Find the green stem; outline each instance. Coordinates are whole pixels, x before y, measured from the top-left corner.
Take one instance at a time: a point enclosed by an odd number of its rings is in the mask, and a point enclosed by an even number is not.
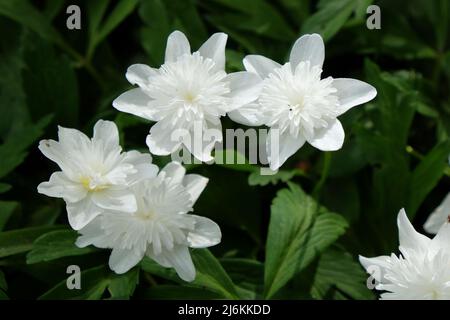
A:
[[[318,199],[321,191],[328,177],[331,163],[332,153],[330,152],[325,152],[324,155],[324,161],[322,169],[322,171],[320,179],[316,185],[313,190],[313,196],[317,201]]]

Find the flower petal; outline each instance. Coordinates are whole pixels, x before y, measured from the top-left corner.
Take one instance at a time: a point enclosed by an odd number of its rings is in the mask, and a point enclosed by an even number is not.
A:
[[[316,65],[322,69],[325,55],[325,48],[324,43],[322,37],[318,34],[307,34],[299,38],[294,44],[290,54],[290,63],[293,71],[301,61],[310,61],[311,67]]]
[[[450,191],[442,202],[430,215],[424,225],[424,230],[428,233],[432,234],[436,234],[442,226],[446,223],[448,219],[448,215],[450,214]]]
[[[187,239],[190,247],[195,248],[205,248],[216,245],[220,242],[222,237],[220,228],[215,222],[208,218],[195,215],[191,215],[189,216],[195,218],[195,229],[188,233]]]
[[[435,250],[436,253],[440,252],[438,251],[444,252],[448,252],[450,249],[450,222],[446,221],[440,228],[438,232],[435,237],[431,240],[432,245]]]
[[[77,202],[73,203],[67,203],[66,208],[68,214],[68,218],[70,226],[75,230],[80,230],[93,220],[103,212],[103,210],[94,204],[92,200],[90,195],[88,194],[85,198]]]
[[[66,201],[71,202],[77,202],[84,198],[87,194],[87,190],[80,184],[76,183],[69,179],[67,177],[63,172],[54,172],[51,176],[48,182],[43,182],[38,185],[37,189],[39,193],[44,194],[51,197],[62,198]]]
[[[104,147],[105,154],[116,151],[120,152],[121,148],[119,144],[119,136],[118,129],[115,123],[111,121],[98,120],[94,127],[94,132],[92,140],[98,143],[102,143]]]
[[[135,196],[127,189],[115,189],[109,188],[104,190],[92,192],[92,201],[99,207],[103,209],[112,210],[131,213],[137,211],[137,205]]]
[[[155,121],[159,120],[155,117],[155,113],[158,111],[156,108],[152,108],[152,99],[140,88],[135,88],[125,92],[115,99],[112,104],[114,108],[120,111],[132,114],[149,120]]]
[[[172,136],[175,132],[175,130],[167,125],[165,121],[159,121],[151,127],[150,132],[146,139],[146,143],[149,149],[152,154],[162,156],[169,155],[179,149],[182,143],[182,141],[176,139]]]
[[[63,148],[67,148],[71,150],[71,149],[75,147],[80,148],[80,146],[84,146],[89,145],[91,140],[83,133],[80,131],[76,129],[71,128],[67,128],[60,126],[58,126],[58,136],[59,142]]]
[[[137,251],[133,249],[127,249],[113,248],[109,260],[109,266],[114,272],[118,274],[122,274],[127,272],[141,261],[143,257],[145,252]]]
[[[242,124],[248,126],[260,126],[264,124],[265,120],[259,104],[257,102],[253,102],[242,106],[238,108],[227,113],[230,119],[237,123]]]
[[[267,157],[271,170],[276,170],[283,165],[286,160],[295,153],[302,147],[305,142],[305,140],[302,136],[294,137],[287,132],[277,136],[276,130],[275,132],[274,129],[270,129],[267,138],[266,143],[266,147]]]
[[[308,144],[309,143],[316,148],[323,151],[334,151],[339,150],[342,146],[345,138],[345,134],[344,130],[340,121],[336,119],[336,120],[331,123],[329,127],[319,130],[312,139],[308,140]]]
[[[186,148],[194,157],[203,162],[207,162],[214,159],[211,154],[217,142],[221,142],[223,138],[222,135],[222,130],[220,120],[217,124],[209,123],[209,127],[206,129],[202,129],[202,131],[199,135],[195,133],[195,127],[191,130],[190,134],[183,141],[183,143]]]
[[[86,247],[90,245],[94,245],[95,247],[102,248],[109,248],[111,244],[108,238],[105,234],[102,228],[102,216],[98,216],[89,223],[86,226],[79,230],[79,234],[81,234],[77,239],[75,243],[77,247],[81,248]]]
[[[134,64],[129,67],[128,68],[125,76],[130,83],[134,85],[136,84],[140,86],[141,87],[145,87],[149,82],[149,78],[157,74],[158,74],[158,70],[154,69],[147,65],[143,64]]]
[[[337,89],[336,95],[338,96],[340,104],[338,107],[338,115],[343,114],[351,108],[358,105],[363,104],[373,99],[378,94],[375,88],[369,84],[359,80],[346,78],[336,78],[338,79],[333,79],[332,86]]]
[[[191,52],[189,41],[183,33],[179,31],[175,31],[170,34],[168,38],[167,43],[165,54],[165,62],[176,61],[178,57],[184,54],[190,54]]]
[[[266,57],[259,55],[248,55],[242,60],[246,70],[257,74],[263,79],[268,77],[270,73],[272,73],[274,69],[280,68],[281,66],[280,64]]]
[[[389,267],[389,256],[380,256],[371,258],[367,258],[362,256],[359,256],[359,261],[361,264],[366,270],[369,273],[373,276],[373,278],[379,282],[383,281],[383,283],[387,283],[383,276],[385,274],[385,270]]]
[[[174,247],[172,251],[164,251],[160,254],[163,255],[165,260],[170,264],[170,266],[174,268],[177,273],[179,277],[185,281],[190,282],[195,279],[196,272],[188,247],[179,245]]]
[[[142,180],[156,177],[159,170],[157,166],[152,163],[152,156],[148,153],[143,153],[133,150],[126,153],[124,161],[133,165],[134,168],[137,169],[137,173],[128,176],[128,183],[132,184],[138,181]]]
[[[205,42],[203,44],[198,50],[202,57],[211,59],[215,62],[215,66],[216,70],[225,70],[225,49],[228,36],[224,33],[215,33]]]
[[[426,251],[431,241],[429,238],[417,232],[412,225],[408,218],[404,209],[401,209],[399,213],[397,218],[397,222],[399,233],[400,251],[402,248],[407,249],[417,249],[421,250]]]
[[[207,184],[209,179],[197,174],[189,174],[184,176],[183,183],[184,186],[191,197],[192,203],[196,202],[198,198],[205,188]]]
[[[260,77],[253,73],[243,71],[232,73],[227,75],[227,80],[229,81],[230,89],[230,93],[228,96],[232,99],[232,103],[233,109],[235,109],[254,101],[258,98],[262,87],[262,81]]]
[[[183,180],[185,176],[186,170],[179,162],[173,161],[169,163],[161,170],[161,173],[164,173],[165,177],[165,179],[171,179],[171,182],[175,184],[182,184]]]

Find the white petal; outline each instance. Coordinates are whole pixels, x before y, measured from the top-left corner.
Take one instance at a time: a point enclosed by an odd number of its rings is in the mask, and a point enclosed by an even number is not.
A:
[[[359,260],[361,264],[366,270],[366,271],[372,275],[374,279],[380,282],[383,280],[383,283],[387,282],[386,281],[383,277],[387,268],[389,267],[389,256],[380,256],[371,258],[367,258],[362,256],[359,256]]]
[[[265,124],[265,119],[260,107],[260,106],[257,102],[253,102],[240,107],[237,109],[233,110],[227,114],[232,121],[248,126],[259,126]]]
[[[266,144],[266,148],[267,156],[270,166],[270,170],[276,170],[283,165],[286,160],[295,153],[302,147],[305,142],[305,140],[302,136],[294,137],[287,132],[282,134],[277,137],[276,131],[274,129],[270,129],[267,137]]]
[[[105,155],[109,152],[122,150],[119,144],[119,136],[118,129],[115,123],[111,121],[100,120],[95,124],[94,128],[93,141],[98,143],[102,143],[104,147]]]
[[[167,43],[165,54],[165,62],[176,61],[178,57],[182,56],[184,54],[191,54],[189,41],[183,33],[179,31],[175,31],[170,34],[168,38]]]
[[[110,256],[109,261],[109,266],[114,272],[118,274],[122,274],[127,272],[141,261],[144,255],[144,252],[140,252],[133,249],[124,249],[114,248]]]
[[[397,219],[397,223],[399,231],[399,235],[400,249],[404,248],[405,249],[416,249],[426,251],[431,241],[429,238],[417,232],[412,225],[408,218],[404,209],[401,209],[398,215]]]
[[[113,101],[113,107],[120,111],[132,114],[149,120],[156,121],[155,114],[158,110],[156,108],[152,108],[152,99],[140,88],[134,88],[122,94]]]
[[[150,132],[146,139],[146,143],[149,149],[152,154],[162,156],[169,155],[179,149],[182,143],[182,142],[172,137],[172,133],[174,133],[174,129],[167,125],[165,121],[159,121],[151,127]]]
[[[331,123],[328,127],[317,131],[314,137],[308,141],[311,145],[320,150],[325,151],[334,151],[339,150],[342,146],[344,141],[345,135],[344,130],[340,121],[336,119],[336,120]]]
[[[183,183],[185,187],[187,192],[189,193],[191,197],[192,203],[196,202],[198,198],[205,188],[207,184],[209,179],[197,174],[189,174],[184,176]]]
[[[179,277],[185,281],[190,282],[194,280],[196,273],[195,269],[188,247],[179,245],[174,247],[174,249],[170,251],[163,251],[160,255],[164,255],[164,259],[175,269]]]
[[[449,252],[450,248],[450,222],[447,220],[440,228],[438,232],[431,242],[433,247],[434,248],[436,253],[440,250],[445,252]]]
[[[190,247],[195,248],[205,248],[216,245],[221,242],[221,231],[219,226],[215,222],[208,218],[195,215],[189,215],[195,219],[195,227],[194,231],[189,232],[187,238]]]
[[[195,129],[192,129],[189,135],[184,139],[183,143],[186,148],[194,157],[203,162],[207,162],[214,159],[211,154],[217,142],[221,142],[223,138],[222,135],[222,130],[220,120],[217,124],[210,123],[208,128],[202,131],[200,135],[194,132]]]
[[[198,50],[202,57],[209,58],[215,62],[215,66],[217,70],[225,70],[225,49],[228,36],[224,33],[214,33]]]
[[[136,84],[142,87],[145,87],[149,82],[149,78],[157,74],[158,74],[158,70],[156,70],[144,64],[133,64],[128,68],[126,73],[126,77],[129,82],[134,85]]]
[[[86,247],[90,245],[94,245],[95,247],[102,248],[108,248],[111,244],[109,240],[107,235],[103,231],[101,222],[102,220],[102,216],[98,216],[86,225],[86,226],[79,230],[79,234],[81,234],[77,239],[75,243],[77,247],[81,248]]]
[[[62,198],[69,202],[75,202],[79,201],[85,197],[87,193],[87,191],[81,184],[73,182],[72,180],[68,179],[66,175],[62,172],[54,172],[51,176],[48,182],[42,182],[37,188],[39,193],[52,197]]]
[[[78,130],[71,128],[67,128],[59,126],[58,127],[58,134],[59,142],[63,148],[68,148],[72,149],[74,147],[78,147],[84,145],[84,146],[90,144],[90,140],[85,134]]]
[[[160,171],[165,174],[165,179],[171,179],[171,182],[175,184],[182,184],[183,180],[185,176],[186,170],[179,162],[173,161],[169,163]]]
[[[271,72],[272,74],[274,70],[281,67],[280,64],[270,59],[260,55],[248,55],[242,60],[246,70],[257,74],[263,79],[268,77]]]
[[[94,204],[89,194],[85,198],[77,202],[73,203],[67,203],[66,207],[68,215],[69,225],[75,230],[79,230],[84,227],[98,216],[104,211]]]
[[[230,92],[229,96],[232,100],[233,109],[235,109],[254,101],[258,98],[262,87],[262,81],[260,77],[253,73],[242,71],[228,74],[226,79],[229,83],[231,92]]]
[[[122,189],[116,190],[109,188],[104,190],[92,192],[92,200],[98,207],[109,210],[113,210],[123,212],[127,212],[131,213],[137,210],[136,198],[131,192],[126,189]]]
[[[336,95],[338,96],[340,105],[338,107],[338,115],[342,114],[351,108],[358,105],[363,104],[373,99],[378,94],[375,88],[369,84],[359,80],[354,79],[342,78],[336,78],[338,79],[333,79],[332,86],[337,89]]]
[[[431,213],[424,225],[424,230],[431,234],[436,234],[448,219],[450,212],[450,193],[448,193],[441,204]]]
[[[310,61],[311,67],[316,65],[321,68],[323,64],[325,55],[325,50],[324,43],[322,37],[318,34],[308,34],[301,37],[295,42],[291,51],[290,58],[290,63],[293,69],[294,70],[301,61]]]
[[[137,173],[128,176],[128,183],[132,184],[138,181],[142,180],[156,177],[159,169],[156,165],[152,164],[152,158],[150,154],[146,153],[142,153],[135,150],[133,150],[126,153],[124,161],[133,165],[134,168],[137,169]]]

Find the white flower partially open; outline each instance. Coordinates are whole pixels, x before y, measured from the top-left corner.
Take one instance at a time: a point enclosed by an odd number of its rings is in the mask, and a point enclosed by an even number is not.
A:
[[[37,192],[53,197],[62,198],[66,201],[69,223],[73,229],[78,230],[82,228],[105,210],[116,210],[126,212],[134,212],[137,208],[135,197],[128,187],[141,179],[156,176],[158,169],[155,165],[151,164],[152,159],[150,155],[134,151],[121,153],[122,149],[119,144],[119,138],[117,126],[111,121],[100,120],[95,124],[93,138],[91,139],[78,130],[59,127],[58,134],[59,141],[49,140],[42,140],[39,145],[40,151],[48,158],[57,163],[61,170],[52,174],[49,181],[39,184]]]
[[[171,162],[160,172],[156,178],[145,180],[135,184],[132,188],[137,200],[137,211],[133,213],[106,213],[102,214],[80,231],[81,235],[75,244],[80,247],[91,245],[101,248],[113,248],[109,261],[110,268],[119,274],[124,273],[140,262],[145,255],[165,267],[173,267],[181,278],[186,281],[193,281],[195,277],[195,269],[188,248],[204,248],[218,244],[221,240],[221,231],[217,224],[207,218],[194,215],[188,213],[207,184],[208,179],[196,174],[185,175],[185,168],[176,162]]]
[[[221,123],[220,118],[228,112],[257,99],[260,81],[256,75],[245,72],[226,74],[225,69],[225,47],[228,35],[221,33],[213,34],[196,52],[191,53],[190,45],[185,35],[179,31],[175,31],[168,37],[164,63],[158,70],[143,64],[136,64],[129,67],[126,76],[129,82],[140,87],[126,92],[113,101],[113,105],[117,110],[133,114],[146,119],[157,122],[151,129],[146,141],[151,153],[158,155],[168,155],[178,150],[184,145],[188,151],[201,161],[212,161],[211,152],[216,142],[222,141]],[[218,134],[213,137],[201,137],[200,141],[192,141],[194,126],[196,122],[203,131],[210,129],[217,129]],[[182,136],[176,139],[171,135],[176,130],[185,132]]]
[[[397,300],[450,300],[450,223],[447,221],[440,229],[436,236],[431,239],[417,232],[411,224],[406,215],[405,211],[402,209],[397,217],[398,224],[401,255],[381,256],[373,258],[367,258],[360,256],[360,262],[379,284],[376,287],[377,290],[386,291],[380,295],[382,299]]]
[[[272,139],[267,139],[266,150],[271,170],[276,170],[306,142],[323,151],[333,151],[342,148],[345,135],[343,128],[337,117],[341,115],[354,106],[365,103],[376,96],[375,88],[364,82],[353,79],[328,77],[321,80],[322,67],[325,53],[323,40],[319,34],[303,35],[295,42],[290,55],[290,61],[283,65],[259,55],[250,55],[244,58],[244,64],[247,71],[258,75],[263,81],[261,93],[256,103],[251,103],[228,113],[229,117],[236,122],[251,126],[264,125],[276,130],[279,143],[274,149],[271,145]]]

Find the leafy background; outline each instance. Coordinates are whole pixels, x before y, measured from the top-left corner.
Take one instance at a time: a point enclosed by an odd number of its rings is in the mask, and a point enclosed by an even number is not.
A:
[[[419,231],[428,215],[450,189],[450,171],[447,161],[450,150],[450,101],[449,97],[450,55],[449,31],[450,5],[448,1],[374,1],[381,9],[381,30],[367,30],[366,25],[368,0],[305,1],[301,0],[175,0],[17,1],[0,0],[0,280],[0,298],[23,299],[143,299],[218,298],[241,299],[265,298],[282,299],[373,299],[377,296],[366,288],[366,275],[357,262],[357,254],[372,256],[397,251],[396,214],[403,206]],[[359,78],[374,85],[379,92],[376,99],[347,113],[342,119],[347,135],[343,149],[332,153],[323,153],[305,146],[274,177],[260,176],[255,165],[201,165],[188,168],[210,178],[210,183],[195,207],[195,213],[210,217],[219,223],[223,232],[223,243],[211,249],[191,251],[199,274],[193,283],[183,283],[173,271],[146,260],[125,275],[115,275],[107,267],[108,251],[92,248],[78,249],[73,244],[77,234],[69,229],[63,202],[37,194],[35,187],[57,168],[36,150],[39,138],[56,138],[57,124],[81,129],[89,135],[96,120],[101,118],[114,120],[119,125],[123,147],[145,150],[144,139],[150,124],[135,117],[119,113],[111,107],[112,100],[130,87],[123,75],[128,65],[139,62],[158,67],[162,62],[167,35],[176,28],[184,31],[195,49],[215,31],[228,32],[227,71],[242,70],[242,58],[249,53],[258,53],[284,63],[291,45],[299,35],[310,32],[320,32],[326,41],[325,76]],[[66,285],[66,267],[73,264],[80,265],[82,272],[82,290],[67,290]],[[82,30],[68,30],[66,9],[69,4],[79,4],[82,14]],[[157,163],[162,166],[169,158],[155,157]],[[224,119],[224,128],[236,126],[228,119]]]

